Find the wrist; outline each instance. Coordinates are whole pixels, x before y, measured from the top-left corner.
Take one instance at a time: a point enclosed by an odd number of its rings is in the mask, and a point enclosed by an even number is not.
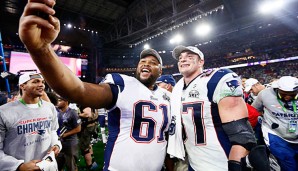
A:
[[[57,144],[56,144],[52,147],[56,147],[54,146],[58,147],[59,151],[60,150],[60,146]]]
[[[17,167],[16,171],[21,171],[22,170],[21,167],[22,167],[24,163],[22,163]]]

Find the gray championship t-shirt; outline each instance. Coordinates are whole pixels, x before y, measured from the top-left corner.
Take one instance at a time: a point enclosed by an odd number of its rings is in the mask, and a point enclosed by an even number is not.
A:
[[[58,139],[57,132],[58,126],[57,113],[55,107],[51,103],[44,101],[40,101],[40,106],[37,108],[29,108],[27,105],[23,104],[19,101],[15,101],[6,104],[0,107],[0,170],[10,170],[8,171],[16,170],[19,165],[24,162],[27,162],[34,159],[40,160],[46,155],[48,150],[55,144],[59,145],[61,149],[61,144]]]

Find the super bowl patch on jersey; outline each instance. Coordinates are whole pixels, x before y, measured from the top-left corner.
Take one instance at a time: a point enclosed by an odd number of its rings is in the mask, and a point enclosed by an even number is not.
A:
[[[189,93],[189,97],[192,98],[199,98],[199,91],[195,90],[191,90]]]

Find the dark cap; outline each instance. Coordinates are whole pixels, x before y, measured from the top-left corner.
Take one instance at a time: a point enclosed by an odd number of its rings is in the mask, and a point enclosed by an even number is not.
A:
[[[153,49],[145,49],[140,53],[140,57],[141,59],[147,57],[148,56],[152,56],[156,57],[159,62],[162,68],[163,62],[162,64],[162,59],[158,52]]]
[[[163,82],[168,84],[172,84],[170,85],[175,86],[176,82],[172,75],[163,75],[159,77],[156,82],[157,84]]]

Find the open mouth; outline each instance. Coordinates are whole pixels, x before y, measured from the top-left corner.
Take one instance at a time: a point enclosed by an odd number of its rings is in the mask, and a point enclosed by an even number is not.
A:
[[[182,68],[189,67],[191,65],[187,64],[183,64],[179,66]]]
[[[149,69],[145,69],[145,68],[140,71],[143,73],[150,73]]]
[[[141,77],[146,78],[150,76],[151,74],[151,70],[147,69],[148,68],[145,68],[141,69],[141,73],[140,71]]]

